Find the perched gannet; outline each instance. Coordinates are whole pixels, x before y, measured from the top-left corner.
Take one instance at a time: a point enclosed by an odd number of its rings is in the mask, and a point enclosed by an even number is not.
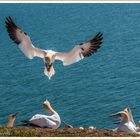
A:
[[[64,125],[65,130],[66,129],[71,128],[73,128],[73,126],[63,121]]]
[[[80,44],[75,46],[70,52],[62,53],[60,52],[56,52],[52,50],[44,50],[34,47],[29,36],[17,26],[11,18],[11,17],[7,18],[6,19],[6,27],[10,37],[18,46],[20,50],[24,53],[24,55],[30,59],[31,59],[35,57],[39,57],[43,59],[44,61],[45,66],[44,73],[50,80],[55,73],[55,71],[53,67],[55,60],[60,60],[62,61],[64,66],[67,65],[69,65],[77,62],[81,60],[85,57],[91,56],[91,55],[95,53],[100,46],[102,42],[103,37],[102,36],[103,34],[99,32],[95,37],[83,44],[83,43]]]
[[[13,127],[14,123],[14,122],[16,118],[19,113],[17,113],[19,112],[15,113],[9,116],[9,118],[8,118],[6,126],[9,127]]]
[[[47,99],[43,104],[46,111],[47,111],[49,115],[47,116],[48,115],[37,114],[33,116],[30,120],[26,121],[21,121],[27,123],[27,125],[35,126],[43,128],[47,128],[56,129],[60,126],[61,122],[61,121],[60,117],[56,111],[54,111],[54,110],[51,106],[49,101]]]
[[[115,114],[109,115],[112,117],[119,118],[122,120],[119,122],[113,124],[117,124],[119,126],[114,130],[119,132],[120,132],[120,131],[132,133],[136,133],[137,131],[137,129],[133,121],[133,119],[132,115],[130,111],[130,109],[126,108],[124,110],[119,112]]]

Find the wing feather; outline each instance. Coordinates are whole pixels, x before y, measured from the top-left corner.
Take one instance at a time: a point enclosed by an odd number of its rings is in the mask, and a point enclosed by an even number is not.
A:
[[[96,52],[97,50],[98,48],[99,50],[101,43],[102,45],[102,41],[103,37],[102,36],[103,34],[99,32],[94,38],[88,41],[89,42],[83,45],[81,45],[82,53],[84,57],[86,57],[90,56]]]
[[[20,49],[24,54],[26,56],[30,59],[31,59],[36,56],[39,57],[44,58],[45,52],[44,50],[34,47],[34,46],[31,41],[29,35],[28,37],[27,33],[23,32],[14,22],[11,17],[6,18],[6,22],[5,20],[7,31],[8,33],[10,38],[17,44]]]
[[[5,19],[7,20],[5,21],[7,30],[11,39],[18,45],[20,44],[20,40],[17,38],[16,33],[17,31],[21,31],[19,27],[16,26],[16,25],[11,18],[11,17]]]
[[[99,49],[101,44],[102,44],[103,36],[103,35],[100,31],[96,36],[87,42],[83,44],[77,45],[69,52],[67,53],[62,53],[58,52],[54,55],[56,55],[55,59],[57,60],[61,60],[63,63],[63,65],[69,65],[77,62],[81,60],[85,57],[91,56],[93,54]]]

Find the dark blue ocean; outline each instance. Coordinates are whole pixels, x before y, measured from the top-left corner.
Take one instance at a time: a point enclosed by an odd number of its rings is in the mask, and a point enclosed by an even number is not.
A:
[[[64,4],[0,4],[0,116],[2,117],[0,120],[0,124],[4,125],[9,115],[16,112],[21,112],[14,124],[19,124],[21,120],[25,120],[30,118],[37,113],[46,114],[42,104],[45,99],[49,100],[54,108],[60,115],[61,119],[76,127],[84,126],[82,127],[94,126],[99,129],[108,128],[114,128],[113,121],[109,116],[111,114],[121,110],[126,106],[129,105],[132,111],[136,124],[140,118],[140,4],[74,4]],[[11,16],[14,20],[24,31],[28,33],[32,40],[33,44],[37,47],[44,49],[51,49],[55,51],[63,51],[63,52],[71,50],[75,45],[90,39],[99,31],[103,32],[103,43],[97,53],[92,56],[72,65],[64,67],[60,61],[56,62],[55,67],[56,73],[50,81],[44,74],[44,65],[42,60],[38,58],[31,60],[27,59],[23,54],[10,39],[5,28],[5,17]]]

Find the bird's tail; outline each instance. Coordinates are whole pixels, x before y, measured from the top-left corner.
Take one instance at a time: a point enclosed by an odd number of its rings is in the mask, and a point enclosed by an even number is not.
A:
[[[64,121],[61,121],[66,125],[67,125],[69,124]]]
[[[28,123],[28,125],[30,121],[28,120],[23,120],[20,122],[24,123]]]
[[[30,125],[26,123],[23,123],[15,125],[15,127],[20,127],[24,126],[28,126]]]
[[[69,124],[64,121],[63,120],[64,126],[64,128],[73,128],[73,126]]]
[[[40,126],[30,123],[30,121],[28,120],[22,120],[24,121],[20,121],[23,123],[19,125],[22,126],[27,126],[36,127],[40,128]]]
[[[29,126],[30,125],[30,121],[28,120],[22,120],[20,125],[23,126]]]

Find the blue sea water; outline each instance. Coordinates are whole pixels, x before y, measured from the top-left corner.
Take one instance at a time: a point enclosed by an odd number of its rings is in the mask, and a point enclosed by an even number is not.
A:
[[[0,4],[0,115],[2,118],[0,124],[5,125],[6,120],[9,115],[15,112],[21,112],[14,124],[19,124],[21,120],[27,119],[37,113],[46,114],[42,105],[43,101],[47,98],[55,109],[60,115],[61,119],[71,124],[75,127],[83,126],[86,127],[93,125],[99,129],[108,128],[115,128],[109,115],[121,110],[126,106],[129,105],[132,110],[133,115],[136,122],[140,119],[140,4],[74,4],[58,4]],[[43,73],[44,69],[43,61],[38,58],[32,60],[28,60],[10,39],[5,28],[5,18],[11,16],[14,20],[24,31],[28,33],[32,40],[33,44],[37,47],[44,49],[51,49],[55,51],[70,51],[75,45],[88,40],[94,36],[99,31],[103,32],[103,43],[97,53],[92,56],[72,65],[65,67],[59,61],[55,63],[56,74],[54,75],[50,81]]]

